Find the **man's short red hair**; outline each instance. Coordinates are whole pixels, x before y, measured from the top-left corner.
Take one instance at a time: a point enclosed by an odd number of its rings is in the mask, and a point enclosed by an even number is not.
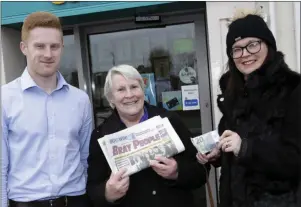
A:
[[[38,27],[51,28],[57,29],[62,32],[62,27],[60,21],[58,17],[48,12],[34,12],[27,16],[23,24],[21,34],[22,41],[23,41],[27,40],[29,33],[33,29]]]

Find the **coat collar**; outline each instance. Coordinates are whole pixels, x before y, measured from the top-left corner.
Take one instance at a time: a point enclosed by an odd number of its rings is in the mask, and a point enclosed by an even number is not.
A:
[[[105,124],[109,124],[107,125],[112,126],[112,128],[110,128],[110,131],[115,132],[126,128],[125,124],[121,121],[120,117],[116,108],[112,110],[112,113],[103,124],[98,127],[102,127]],[[156,116],[161,112],[165,112],[165,109],[157,108],[159,107],[153,106],[151,105],[146,102],[144,102],[144,106],[148,113],[148,119],[152,118],[152,117]]]

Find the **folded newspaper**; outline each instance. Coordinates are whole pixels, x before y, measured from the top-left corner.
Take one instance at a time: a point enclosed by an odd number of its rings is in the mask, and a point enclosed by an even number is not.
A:
[[[218,130],[214,130],[214,131],[209,132],[199,136],[190,139],[195,147],[200,153],[205,154],[211,151],[216,147],[220,137],[217,131]]]
[[[122,168],[127,168],[127,171],[126,175],[130,175],[140,171],[150,166],[149,160],[155,160],[155,156],[159,156],[170,157],[185,150],[185,148],[181,140],[167,118],[161,118],[159,115],[154,117],[136,125],[98,139],[99,144],[113,173],[115,173]]]

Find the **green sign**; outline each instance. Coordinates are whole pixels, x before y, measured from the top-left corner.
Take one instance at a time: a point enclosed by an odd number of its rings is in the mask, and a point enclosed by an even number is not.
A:
[[[194,51],[194,47],[193,40],[189,38],[182,38],[184,39],[179,39],[174,41],[173,46],[174,53],[177,54],[185,53],[189,53]]]

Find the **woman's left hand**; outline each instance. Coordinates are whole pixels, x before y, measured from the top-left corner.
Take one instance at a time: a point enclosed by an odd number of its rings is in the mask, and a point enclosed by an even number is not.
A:
[[[152,168],[156,173],[164,178],[174,180],[176,180],[178,176],[178,174],[177,170],[178,166],[176,160],[173,158],[168,158],[160,156],[156,157],[155,156],[155,160],[151,160],[150,163],[150,164]]]
[[[218,145],[218,148],[225,152],[233,152],[235,156],[238,156],[238,154],[240,150],[241,146],[241,142],[242,142],[241,138],[238,134],[234,132],[229,130],[225,130],[222,135],[220,139],[220,141]]]

